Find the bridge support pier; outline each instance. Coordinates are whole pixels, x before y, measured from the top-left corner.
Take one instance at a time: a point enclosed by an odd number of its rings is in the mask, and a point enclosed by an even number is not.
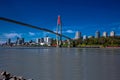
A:
[[[71,43],[70,40],[67,40],[68,46],[67,45],[68,48],[71,47],[70,44]]]
[[[60,33],[60,36],[57,35],[56,37],[57,43],[57,47],[61,47],[62,45],[62,25],[60,17],[60,16],[59,14],[57,22],[57,26],[56,30],[57,34]]]
[[[62,41],[57,40],[57,46],[55,47],[62,47]]]

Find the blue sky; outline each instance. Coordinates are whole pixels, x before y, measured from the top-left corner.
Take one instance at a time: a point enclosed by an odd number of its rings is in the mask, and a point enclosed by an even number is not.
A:
[[[60,15],[61,17],[63,29],[63,34],[64,34],[71,37],[72,38],[74,38],[75,34],[76,31],[80,31],[82,34],[83,35],[88,35],[86,36],[92,35],[94,36],[96,31],[99,30],[101,33],[101,35],[103,31],[105,31],[109,33],[113,30],[115,31],[117,35],[120,35],[120,0],[0,0],[0,17],[4,17],[27,23],[30,24],[40,27],[46,28],[54,31],[56,30],[57,22],[57,16]],[[6,40],[8,38],[16,39],[16,37],[24,37],[25,39],[26,40],[44,37],[44,36],[49,35],[47,36],[55,37],[55,35],[43,31],[35,30],[37,29],[26,28],[26,27],[15,24],[2,21],[0,21],[0,41]]]

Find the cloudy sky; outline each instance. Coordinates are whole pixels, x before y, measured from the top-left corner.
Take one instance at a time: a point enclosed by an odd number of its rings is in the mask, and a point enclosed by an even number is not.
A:
[[[99,30],[101,33],[105,31],[109,33],[113,30],[115,31],[117,35],[120,35],[120,0],[0,0],[0,17],[4,17],[19,21],[33,25],[44,28],[50,29],[50,30],[54,31],[56,30],[57,22],[57,16],[60,15],[61,17],[63,30],[63,34],[68,36],[72,38],[74,38],[76,30],[82,32],[82,35],[88,35],[86,36],[92,35],[94,36],[96,31]],[[47,32],[41,31],[34,29],[29,28],[19,25],[3,21],[0,21],[0,42],[5,40],[8,38],[16,39],[16,37],[24,37],[25,39],[26,40],[44,37],[44,36],[48,35],[49,36],[54,37],[56,36]]]

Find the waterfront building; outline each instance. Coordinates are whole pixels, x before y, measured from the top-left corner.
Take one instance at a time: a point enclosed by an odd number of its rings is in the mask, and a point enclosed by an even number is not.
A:
[[[103,37],[107,38],[106,37],[108,36],[107,32],[103,32]]]
[[[40,45],[45,45],[44,38],[40,38]],[[46,39],[45,38],[45,40],[46,40]]]
[[[41,38],[40,41],[40,43],[44,43],[44,38]]]
[[[36,43],[39,43],[39,38],[36,38]]]
[[[85,34],[83,37],[83,40],[87,39],[87,36]]]
[[[18,36],[16,43],[16,45],[20,45],[24,44],[24,38],[19,38]]]
[[[81,32],[77,31],[76,30],[75,39],[77,39],[81,38]]]
[[[24,38],[21,38],[22,42],[23,45],[25,43]]]
[[[38,37],[36,40],[37,45],[39,42],[40,44],[40,39]]]
[[[18,45],[22,44],[22,39],[19,39],[18,41]]]
[[[7,45],[10,45],[11,44],[11,40],[12,39],[8,38],[7,43]]]
[[[113,31],[110,32],[110,37],[115,37],[115,32]]]
[[[47,37],[48,36],[44,37],[44,42],[46,45],[47,41]]]
[[[51,46],[52,40],[52,38],[51,38],[47,36],[48,37],[44,37],[44,43],[49,46]]]
[[[17,37],[16,44],[17,45],[19,45],[19,37]]]
[[[95,36],[95,38],[100,38],[100,32],[98,31],[96,31]]]
[[[47,38],[47,45],[50,46],[51,46],[52,40],[52,38],[48,37]]]

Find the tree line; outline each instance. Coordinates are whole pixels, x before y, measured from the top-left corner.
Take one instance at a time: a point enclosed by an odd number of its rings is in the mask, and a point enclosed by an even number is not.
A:
[[[74,40],[74,46],[76,47],[89,46],[89,45],[93,46],[91,45],[96,46],[94,45],[105,47],[120,47],[120,37],[118,36],[114,37],[104,37],[96,38],[92,38],[84,39],[86,40],[80,39]]]

